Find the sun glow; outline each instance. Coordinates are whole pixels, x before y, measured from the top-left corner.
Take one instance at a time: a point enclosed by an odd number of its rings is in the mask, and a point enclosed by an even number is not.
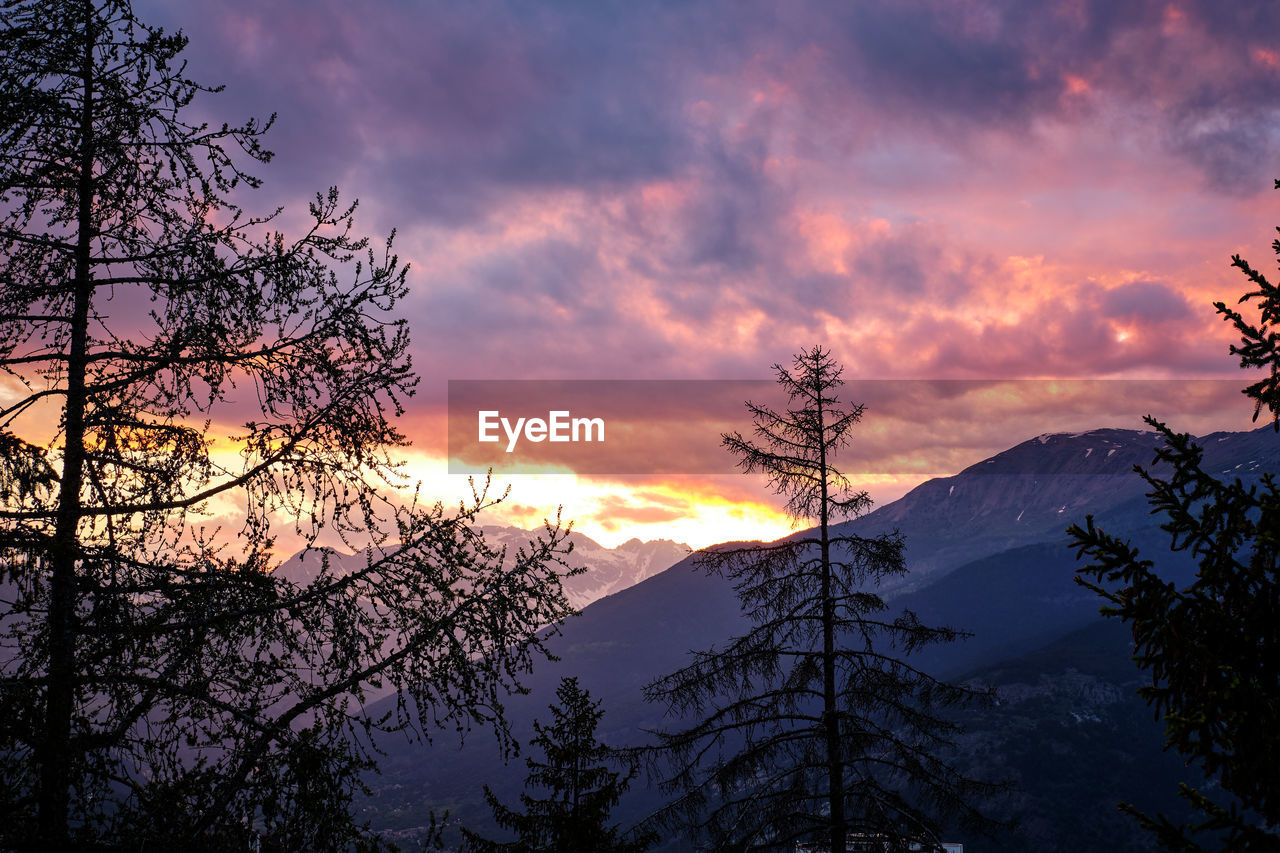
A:
[[[634,538],[643,540],[670,539],[698,548],[725,541],[742,540],[772,540],[793,532],[791,521],[765,492],[758,496],[744,490],[741,476],[670,477],[640,476],[621,478],[587,477],[564,471],[529,474],[494,475],[488,487],[488,497],[507,496],[482,516],[481,523],[536,529],[560,517],[562,524],[572,522],[574,530],[612,548]],[[414,453],[406,461],[405,476],[420,487],[421,497],[454,505],[470,500],[472,485],[481,489],[485,477],[448,474],[446,461],[442,456]]]

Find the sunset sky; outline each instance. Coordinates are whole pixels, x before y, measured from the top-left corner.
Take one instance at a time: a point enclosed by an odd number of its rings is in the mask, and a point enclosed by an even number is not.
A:
[[[357,227],[376,238],[396,228],[399,253],[412,264],[409,312],[421,385],[403,429],[414,441],[408,469],[432,495],[462,494],[466,477],[446,473],[446,381],[509,379],[676,380],[769,379],[770,366],[815,343],[829,346],[851,379],[1238,378],[1226,348],[1233,338],[1210,304],[1239,297],[1245,279],[1228,265],[1237,251],[1268,272],[1280,198],[1269,189],[1280,174],[1280,7],[1271,2],[846,2],[534,3],[313,0],[146,1],[135,4],[142,20],[187,32],[191,76],[227,89],[195,106],[216,123],[279,113],[267,144],[276,152],[250,210],[285,204],[284,224],[306,213],[306,199],[334,184],[360,203]],[[577,529],[606,543],[667,536],[694,544],[784,534],[789,526],[761,484],[735,475],[512,475],[509,510],[493,520],[532,523],[561,505]],[[926,461],[919,471],[891,465],[865,479],[875,497],[889,500],[930,474],[947,474],[1042,431],[1108,426],[1137,428],[1144,411],[1167,416],[1183,429],[1248,428],[1251,409],[1239,395],[1211,394],[1166,413],[1158,400],[1100,400],[1097,415],[1074,408],[1057,416],[1037,383],[1003,399],[902,425],[893,434]]]

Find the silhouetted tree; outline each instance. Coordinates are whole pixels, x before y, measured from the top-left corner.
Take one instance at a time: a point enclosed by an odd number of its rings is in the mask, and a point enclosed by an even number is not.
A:
[[[517,834],[513,842],[494,842],[464,829],[468,849],[482,853],[641,853],[655,841],[649,834],[626,839],[617,825],[608,825],[609,814],[628,787],[635,771],[624,776],[610,767],[619,759],[614,751],[596,739],[596,730],[603,715],[599,702],[592,702],[589,692],[580,687],[576,678],[563,678],[556,694],[558,703],[549,706],[552,716],[549,726],[534,721],[535,736],[530,743],[541,751],[544,758],[527,757],[526,792],[519,795],[524,812],[504,806],[486,785],[484,793],[498,826]],[[547,795],[540,798],[528,792],[542,788]]]
[[[187,78],[180,55],[187,39],[139,23],[128,0],[13,0],[0,12],[0,368],[7,376],[0,425],[0,847],[49,849],[125,843],[140,849],[242,848],[253,830],[289,849],[341,848],[356,840],[372,845],[347,808],[380,732],[494,724],[503,740],[502,698],[542,649],[540,630],[570,612],[558,582],[563,535],[557,525],[511,560],[487,546],[472,520],[491,501],[482,490],[456,512],[391,497],[385,486],[400,482],[390,452],[406,442],[391,422],[414,387],[404,320],[395,316],[407,272],[386,245],[378,254],[352,235],[352,212],[332,190],[311,204],[311,225],[294,241],[241,210],[232,194],[260,184],[243,165],[270,159],[259,140],[269,123],[213,126],[191,122],[189,106],[209,89]],[[366,553],[364,567],[297,584],[272,571],[273,532],[282,522],[313,544],[322,531]],[[243,504],[243,529],[227,535],[201,527],[202,513],[236,513],[232,500]],[[376,690],[399,694],[392,711],[372,718],[364,706]]]
[[[1090,560],[1075,579],[1107,601],[1101,612],[1131,624],[1136,663],[1151,679],[1139,692],[1165,724],[1166,744],[1198,765],[1236,800],[1225,804],[1186,784],[1180,794],[1202,815],[1196,822],[1178,826],[1163,815],[1147,816],[1128,803],[1120,806],[1153,832],[1163,849],[1178,851],[1280,851],[1280,607],[1280,495],[1274,473],[1264,473],[1259,483],[1246,485],[1240,478],[1222,481],[1202,468],[1202,447],[1150,416],[1145,420],[1165,437],[1165,445],[1156,451],[1154,465],[1168,464],[1167,480],[1137,466],[1136,470],[1152,488],[1148,494],[1153,513],[1163,514],[1173,550],[1189,552],[1198,564],[1194,580],[1183,589],[1163,579],[1134,546],[1104,532],[1089,515],[1085,525],[1068,528],[1079,555]],[[1274,327],[1280,319],[1280,290],[1238,255],[1231,260],[1252,282],[1240,303],[1257,302],[1261,311],[1258,326],[1222,302],[1214,305],[1242,336],[1242,343],[1230,348],[1244,367],[1262,367],[1267,373],[1244,390],[1255,403],[1254,420],[1265,408],[1280,429],[1280,352]],[[1272,244],[1280,254],[1280,239]]]
[[[826,350],[815,347],[795,357],[792,369],[774,366],[792,405],[785,412],[747,403],[755,421],[755,441],[733,432],[722,439],[746,473],[764,473],[795,519],[817,521],[814,529],[772,544],[714,548],[701,554],[701,565],[732,580],[752,629],[745,635],[695,656],[691,664],[646,686],[646,698],[666,705],[671,716],[698,720],[689,728],[659,733],[665,789],[676,797],[656,819],[667,825],[694,824],[717,850],[792,849],[800,839],[842,851],[850,834],[874,838],[896,850],[915,844],[937,846],[940,810],[981,822],[969,799],[992,788],[964,777],[944,757],[957,726],[938,714],[943,707],[963,705],[982,696],[969,688],[944,683],[907,663],[907,655],[924,645],[957,639],[955,629],[926,627],[908,610],[893,617],[875,588],[882,580],[905,574],[902,538],[894,533],[867,538],[836,529],[835,519],[861,515],[871,504],[866,492],[855,492],[833,461],[862,417],[863,408],[840,401],[841,369]]]

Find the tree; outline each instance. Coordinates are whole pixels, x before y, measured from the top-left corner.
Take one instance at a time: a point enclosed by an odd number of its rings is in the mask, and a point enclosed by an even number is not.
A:
[[[704,568],[731,579],[752,629],[722,646],[694,654],[694,662],[646,686],[646,699],[666,704],[670,715],[697,718],[689,729],[659,732],[659,755],[667,761],[663,788],[676,797],[657,818],[666,824],[694,823],[716,849],[791,849],[801,839],[843,852],[849,835],[870,836],[904,850],[910,844],[938,846],[937,809],[980,821],[967,799],[992,788],[961,776],[942,756],[958,727],[937,712],[981,698],[973,689],[941,682],[905,661],[910,653],[927,644],[956,640],[958,631],[924,626],[909,610],[893,618],[875,587],[883,580],[905,574],[902,538],[895,533],[866,538],[835,527],[836,518],[860,516],[871,504],[866,492],[856,492],[833,462],[863,415],[863,407],[840,402],[841,369],[825,349],[816,346],[796,356],[792,368],[774,367],[792,406],[783,412],[748,402],[755,424],[755,441],[733,432],[722,438],[745,472],[765,474],[795,520],[816,520],[814,529],[772,544],[714,548],[699,556]]]
[[[407,443],[392,423],[414,386],[405,320],[395,317],[407,280],[389,239],[378,253],[353,235],[352,211],[333,189],[310,205],[311,225],[293,240],[240,208],[240,194],[260,184],[245,166],[271,159],[260,139],[271,122],[211,126],[188,119],[193,101],[215,90],[187,79],[180,55],[187,39],[141,24],[127,0],[8,0],[0,20],[0,361],[6,382],[0,417],[0,812],[0,847],[54,849],[76,844],[239,849],[258,830],[291,850],[373,842],[349,815],[349,804],[376,752],[376,734],[492,724],[507,745],[501,699],[543,649],[538,631],[570,612],[558,581],[564,534],[557,523],[513,558],[488,547],[473,520],[493,500],[483,488],[455,512],[394,496],[401,479],[391,452]],[[324,535],[366,552],[365,567],[350,573],[325,568],[305,586],[273,572],[272,546],[282,523],[313,545]],[[202,526],[209,514],[234,512],[242,504],[243,527],[227,532]],[[397,693],[393,710],[373,717],[365,707],[376,691]]]
[[[1135,546],[1103,531],[1089,515],[1084,526],[1069,527],[1078,556],[1090,560],[1075,579],[1106,601],[1101,613],[1131,625],[1135,662],[1151,679],[1138,692],[1165,723],[1166,743],[1213,778],[1234,801],[1224,806],[1193,786],[1181,785],[1181,794],[1201,816],[1197,822],[1177,826],[1164,815],[1146,816],[1129,803],[1120,806],[1154,834],[1164,850],[1280,850],[1280,682],[1280,495],[1274,473],[1265,473],[1257,483],[1218,479],[1202,468],[1203,451],[1188,434],[1179,434],[1150,415],[1145,420],[1163,436],[1166,444],[1156,451],[1153,464],[1172,466],[1166,480],[1139,466],[1134,469],[1152,488],[1148,494],[1153,514],[1163,515],[1173,551],[1187,551],[1198,564],[1193,581],[1182,588],[1160,576],[1153,561],[1142,557]],[[1255,421],[1265,406],[1280,430],[1280,357],[1274,325],[1280,318],[1280,291],[1238,254],[1231,259],[1253,285],[1239,302],[1258,302],[1261,314],[1257,326],[1221,301],[1214,306],[1242,337],[1240,346],[1230,346],[1244,368],[1263,367],[1267,372],[1243,391],[1255,402]],[[1272,245],[1280,254],[1280,239]]]
[[[535,736],[530,743],[542,751],[543,760],[527,757],[526,789],[545,789],[549,795],[541,800],[526,792],[520,795],[523,813],[503,805],[486,785],[483,792],[499,827],[516,833],[517,840],[504,843],[491,841],[464,829],[468,849],[484,853],[643,853],[656,840],[648,834],[625,840],[617,826],[607,826],[609,814],[628,787],[635,771],[625,776],[609,768],[618,759],[614,751],[596,740],[596,730],[603,715],[599,702],[592,702],[589,692],[580,687],[576,678],[565,677],[556,692],[558,703],[548,707],[553,715],[549,727],[534,721]]]

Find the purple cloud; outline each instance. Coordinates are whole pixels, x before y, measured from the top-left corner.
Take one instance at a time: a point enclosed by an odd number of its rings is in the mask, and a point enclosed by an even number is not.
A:
[[[1225,347],[1201,307],[1228,285],[1204,277],[1244,240],[1268,227],[1257,193],[1268,185],[1277,151],[1280,59],[1266,40],[1280,21],[1271,4],[1187,2],[856,2],[640,4],[402,3],[389,0],[196,4],[152,0],[137,5],[144,17],[190,33],[193,75],[229,87],[199,107],[217,121],[280,111],[263,206],[281,200],[297,211],[309,194],[334,182],[362,201],[360,226],[374,233],[399,228],[401,250],[415,262],[411,311],[426,400],[447,376],[764,376],[768,365],[813,340],[846,341],[853,368],[869,375],[1012,375],[1033,365],[1074,375],[1177,366],[1203,371]]]

